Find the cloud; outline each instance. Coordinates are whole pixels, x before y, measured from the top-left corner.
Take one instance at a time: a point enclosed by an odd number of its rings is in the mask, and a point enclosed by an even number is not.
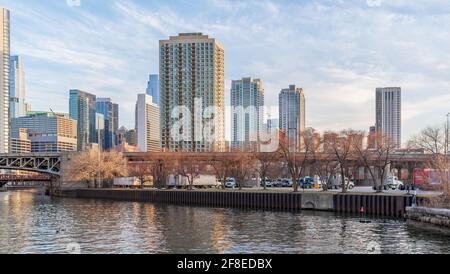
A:
[[[304,88],[307,101],[307,125],[322,129],[336,129],[352,127],[365,129],[374,124],[374,93],[377,86],[401,86],[403,91],[405,138],[428,124],[435,124],[449,109],[450,71],[450,29],[441,27],[450,25],[450,2],[443,0],[419,1],[370,1],[362,0],[340,1],[321,0],[311,1],[264,0],[232,1],[201,0],[193,1],[141,1],[121,0],[83,1],[81,7],[70,8],[63,4],[23,0],[12,1],[0,0],[0,4],[9,7],[12,12],[12,50],[26,57],[28,93],[34,107],[48,109],[48,100],[43,100],[43,93],[56,99],[51,101],[59,111],[67,111],[68,89],[73,88],[87,89],[101,96],[109,96],[121,104],[121,122],[128,127],[134,126],[134,103],[137,93],[144,92],[148,73],[158,71],[158,40],[183,32],[203,32],[216,38],[225,45],[227,88],[231,80],[247,76],[263,79],[266,89],[266,103],[277,106],[278,92],[290,84],[296,84]]]

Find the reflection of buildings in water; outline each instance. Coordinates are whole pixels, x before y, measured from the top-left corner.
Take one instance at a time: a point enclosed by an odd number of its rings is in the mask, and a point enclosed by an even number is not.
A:
[[[211,222],[212,220],[212,229],[210,239],[212,248],[218,252],[216,253],[224,253],[231,248],[232,248],[233,244],[227,237],[231,230],[232,230],[231,225],[227,221],[227,217],[224,213],[224,209],[212,209]]]
[[[169,252],[174,252],[181,253],[185,252],[192,253],[203,253],[208,250],[212,252],[220,252],[220,250],[216,250],[211,239],[215,237],[214,234],[220,229],[216,227],[220,224],[217,220],[221,218],[217,216],[222,213],[218,210],[214,210],[210,208],[171,206],[164,206],[164,209],[159,208],[165,212],[161,216],[161,221],[165,228],[162,231],[166,240],[166,247]]]
[[[32,214],[34,200],[35,196],[31,193],[27,192],[18,191],[16,192],[10,192],[0,193],[0,212],[0,247],[8,247],[15,250],[23,250],[29,243],[26,239],[31,239],[31,227],[33,227],[33,212]],[[9,226],[14,223],[14,228]],[[22,239],[19,241],[14,239]]]
[[[132,219],[136,221],[135,228],[140,230],[135,232],[135,237],[143,238],[142,239],[143,250],[147,253],[167,253],[166,246],[166,240],[162,231],[164,228],[164,224],[160,221],[161,208],[153,204],[143,203],[133,203],[133,215]]]

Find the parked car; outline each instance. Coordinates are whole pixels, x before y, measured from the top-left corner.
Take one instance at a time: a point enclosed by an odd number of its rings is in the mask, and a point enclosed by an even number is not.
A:
[[[293,183],[291,179],[283,179],[281,183],[281,186],[284,187],[293,187]]]
[[[273,183],[272,180],[268,179],[267,178],[265,182],[267,188],[268,187],[273,187]],[[261,179],[261,187],[264,187],[264,183]]]
[[[282,179],[276,179],[278,180],[273,181],[272,185],[274,186],[272,187],[282,187]]]
[[[342,185],[341,178],[337,177],[339,178],[334,178],[330,180],[329,184],[328,189],[338,189],[342,188]],[[345,187],[350,190],[354,188],[355,186],[355,184],[353,180],[349,180],[346,176],[345,181]]]
[[[350,189],[350,190],[354,188],[355,186],[355,184],[353,180],[348,180],[348,178],[346,178],[346,189]]]
[[[404,190],[405,188],[405,186],[403,182],[399,180],[398,179],[396,176],[392,176],[388,178],[387,182],[384,187],[385,187],[385,190],[390,189],[395,190],[399,189],[400,190]]]
[[[225,188],[234,188],[238,187],[238,186],[234,178],[228,178],[225,182]]]
[[[307,176],[302,178],[301,178],[299,182],[300,187],[304,189],[309,189],[314,187],[314,178]]]

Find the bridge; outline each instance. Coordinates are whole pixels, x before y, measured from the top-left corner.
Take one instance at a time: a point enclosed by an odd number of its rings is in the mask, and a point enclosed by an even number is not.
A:
[[[33,153],[29,154],[0,154],[0,169],[7,170],[17,170],[37,172],[42,174],[46,174],[54,176],[59,177],[61,173],[61,162],[62,154],[58,153]]]
[[[52,175],[39,174],[27,175],[4,174],[0,174],[0,188],[8,184],[12,184],[12,187],[27,187],[36,186],[36,184],[41,185],[46,182],[51,182],[52,180]]]

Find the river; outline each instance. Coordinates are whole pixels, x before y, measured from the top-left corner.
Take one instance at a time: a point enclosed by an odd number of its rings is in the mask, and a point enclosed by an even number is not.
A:
[[[402,220],[384,219],[370,219],[371,223],[361,223],[359,216],[340,216],[333,213],[304,211],[300,213],[294,213],[263,211],[247,211],[232,209],[172,206],[131,202],[54,198],[47,197],[38,192],[26,191],[0,193],[0,253],[171,253],[294,253],[311,254],[336,253],[450,253],[450,233],[422,225],[410,224]]]

